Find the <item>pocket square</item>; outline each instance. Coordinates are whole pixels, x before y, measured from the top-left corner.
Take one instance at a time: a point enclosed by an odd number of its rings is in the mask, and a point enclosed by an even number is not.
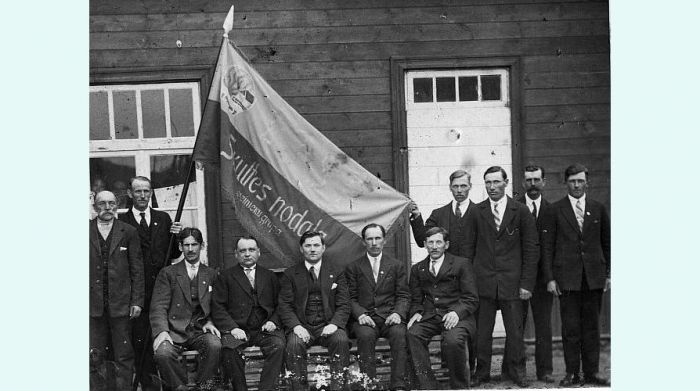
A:
[[[128,249],[125,247],[120,247],[120,251],[125,251]]]
[[[212,286],[211,285],[208,287],[208,291],[211,292],[212,292]]]
[[[331,291],[332,290],[337,288],[337,283],[333,283],[331,287]]]

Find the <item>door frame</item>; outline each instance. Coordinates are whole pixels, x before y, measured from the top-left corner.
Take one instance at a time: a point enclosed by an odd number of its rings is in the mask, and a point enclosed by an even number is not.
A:
[[[510,182],[515,196],[521,184],[521,156],[522,146],[520,134],[521,114],[521,58],[516,56],[506,57],[468,57],[464,56],[432,57],[401,57],[391,56],[390,61],[392,143],[394,182],[396,190],[408,194],[409,187],[408,166],[408,154],[405,99],[405,75],[407,71],[416,70],[443,70],[459,68],[506,68],[509,73],[509,88],[511,116],[512,168],[513,177]],[[407,265],[410,271],[411,262],[409,254],[410,250],[410,228],[396,234],[396,254],[399,259],[407,259]]]

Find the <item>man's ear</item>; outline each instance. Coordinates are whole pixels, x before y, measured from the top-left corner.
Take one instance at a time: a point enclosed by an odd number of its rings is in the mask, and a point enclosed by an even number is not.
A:
[[[450,242],[451,241],[446,241],[445,244],[445,250],[447,250],[449,248]]]
[[[131,189],[127,189],[127,194],[131,200],[132,199],[134,198]]]

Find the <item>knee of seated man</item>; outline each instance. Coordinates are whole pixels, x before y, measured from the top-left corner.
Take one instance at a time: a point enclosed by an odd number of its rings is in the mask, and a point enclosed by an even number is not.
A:
[[[396,324],[389,327],[388,330],[388,335],[391,337],[395,336],[398,337],[405,337],[407,333],[407,329],[405,324],[401,323],[400,324]]]
[[[222,344],[221,346],[221,341],[219,338],[212,334],[206,333],[208,334],[205,334],[203,339],[204,343],[204,349],[209,352],[218,352],[221,350]]]
[[[344,343],[349,343],[349,340],[345,331],[341,329],[338,329],[332,334],[328,337],[329,342],[331,343],[335,343],[339,344]]]
[[[454,347],[465,343],[462,333],[457,329],[452,329],[444,332],[442,336],[441,347]]]
[[[354,328],[355,335],[358,340],[367,341],[373,341],[377,339],[376,332],[372,327],[363,325],[361,325]]]
[[[306,346],[303,340],[295,334],[294,333],[290,333],[287,338],[286,345],[287,349],[289,350],[305,348]]]

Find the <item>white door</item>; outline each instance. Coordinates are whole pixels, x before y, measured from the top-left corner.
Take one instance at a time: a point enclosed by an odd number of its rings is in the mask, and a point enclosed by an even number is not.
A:
[[[448,180],[454,170],[463,169],[471,173],[472,189],[468,198],[477,203],[487,198],[483,182],[483,173],[489,166],[498,165],[503,167],[512,179],[511,112],[510,108],[508,70],[490,68],[486,69],[436,70],[407,71],[405,78],[409,185],[409,194],[417,204],[426,220],[432,210],[441,207],[452,200]],[[411,234],[411,253],[412,265],[427,257],[425,249],[418,247]],[[494,335],[501,335],[504,330],[499,316]],[[512,196],[512,187],[508,186],[508,194]]]

